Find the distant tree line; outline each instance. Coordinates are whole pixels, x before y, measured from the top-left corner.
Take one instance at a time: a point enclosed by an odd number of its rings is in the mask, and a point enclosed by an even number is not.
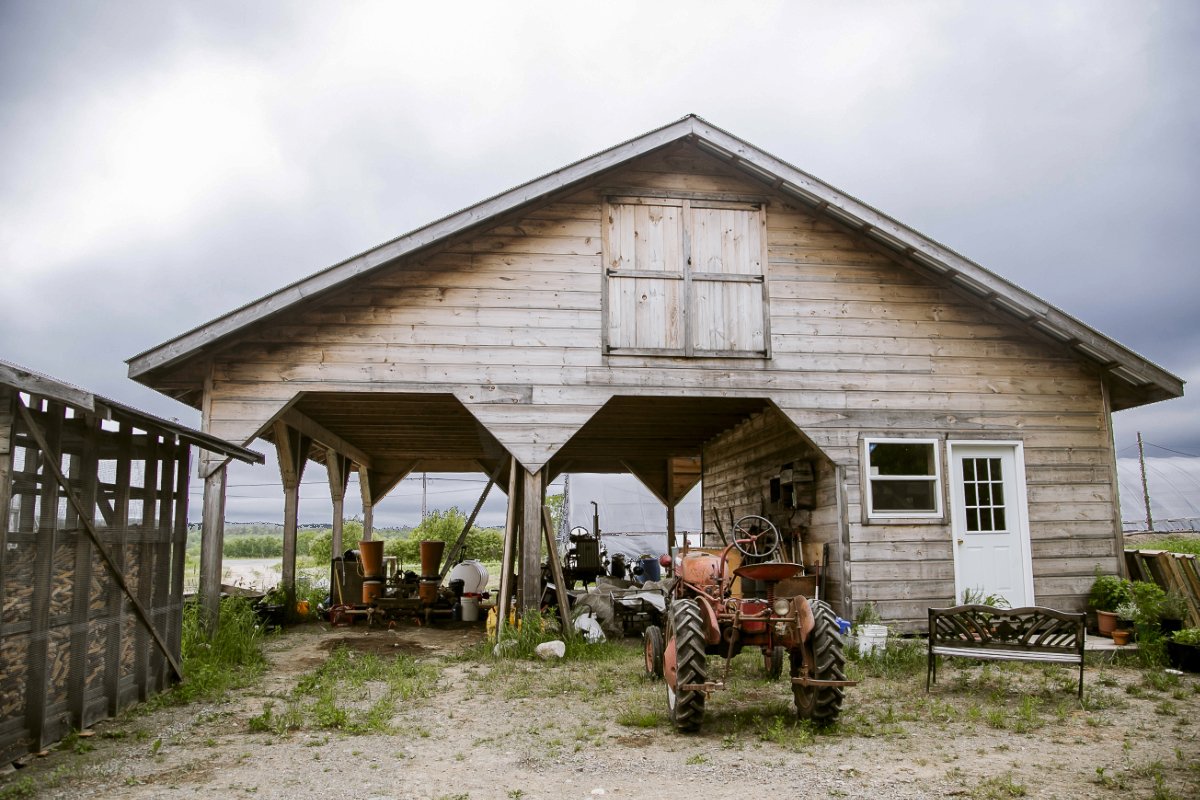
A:
[[[419,542],[423,540],[438,540],[450,543],[456,541],[466,523],[466,516],[457,508],[432,512],[415,528],[374,529],[374,537],[385,541],[385,555],[397,556],[403,567],[409,568],[419,564]],[[282,526],[269,523],[227,524],[223,552],[225,558],[282,558]],[[502,555],[503,535],[501,530],[471,526],[460,558],[487,561],[499,561]],[[308,528],[297,533],[297,553],[310,556],[319,563],[328,562],[332,556],[332,528]],[[343,546],[352,550],[362,535],[363,527],[361,519],[346,519],[343,524]],[[194,536],[189,536],[189,549],[198,548],[200,536],[197,530]]]

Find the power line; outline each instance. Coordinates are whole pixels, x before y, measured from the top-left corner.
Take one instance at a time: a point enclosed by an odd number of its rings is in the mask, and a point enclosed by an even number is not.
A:
[[[1144,444],[1182,456],[1194,458],[1200,458],[1200,456],[1193,454],[1186,453],[1169,448],[1146,441]]]

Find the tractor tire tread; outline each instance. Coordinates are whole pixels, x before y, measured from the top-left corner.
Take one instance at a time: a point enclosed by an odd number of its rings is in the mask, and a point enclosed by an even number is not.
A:
[[[672,604],[671,625],[676,647],[676,685],[704,683],[707,679],[704,626],[704,620],[698,604],[693,600],[679,600]],[[706,695],[701,691],[675,691],[675,705],[670,710],[671,721],[679,731],[689,732],[698,730],[703,720]]]
[[[815,624],[811,636],[811,642],[814,662],[812,674],[814,678],[825,680],[845,680],[845,659],[842,640],[833,610],[827,603],[818,600],[812,603]],[[831,724],[839,716],[844,696],[844,687],[804,687],[797,685],[793,688],[798,713],[821,725]],[[799,666],[793,656],[792,671],[793,676],[799,675]]]

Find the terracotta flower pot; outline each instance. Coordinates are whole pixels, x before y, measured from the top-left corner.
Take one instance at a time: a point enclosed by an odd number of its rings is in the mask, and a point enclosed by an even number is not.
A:
[[[1117,617],[1115,613],[1111,612],[1098,610],[1096,613],[1097,617],[1097,628],[1098,632],[1101,636],[1112,637],[1114,631],[1117,626]]]
[[[1123,646],[1128,644],[1132,633],[1130,630],[1118,628],[1112,631],[1112,636],[1114,643],[1119,646]]]

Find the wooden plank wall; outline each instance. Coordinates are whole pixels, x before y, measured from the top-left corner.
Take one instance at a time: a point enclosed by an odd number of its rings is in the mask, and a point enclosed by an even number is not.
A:
[[[86,534],[82,520],[45,465],[45,458],[19,418],[0,412],[0,451],[11,442],[12,479],[0,481],[0,509],[9,503],[15,513],[0,524],[0,734],[0,764],[54,742],[73,729],[82,729],[169,685],[170,670],[165,658],[153,645]],[[186,520],[188,447],[172,434],[147,432],[128,420],[109,421],[33,396],[28,405],[50,448],[60,452],[68,485],[80,499],[105,546],[121,566],[127,582],[178,656],[182,593],[182,554],[185,543],[178,520]],[[0,409],[12,409],[0,395]],[[0,453],[0,479],[6,461]]]
[[[277,322],[265,322],[215,358],[211,433],[244,442],[300,391],[423,391],[422,387],[473,387],[477,396],[490,387],[526,387],[513,402],[483,405],[457,392],[472,413],[528,468],[538,468],[612,395],[685,394],[768,398],[846,473],[845,495],[854,599],[875,601],[886,618],[911,627],[923,624],[926,605],[953,600],[953,566],[948,521],[919,525],[867,525],[863,520],[858,462],[861,436],[897,434],[1024,441],[1037,602],[1069,610],[1080,606],[1095,567],[1116,571],[1116,505],[1111,478],[1113,457],[1100,374],[1070,352],[955,288],[899,265],[850,233],[687,144],[676,144],[599,177],[591,185],[477,234],[462,236],[433,253],[406,259]],[[605,197],[642,191],[766,198],[771,359],[605,356],[602,352],[602,210]]]
[[[704,531],[716,531],[716,514],[728,535],[731,520],[750,514],[766,516],[783,532],[803,530],[802,540],[806,548],[829,543],[826,583],[828,594],[824,597],[839,610],[843,601],[842,560],[832,464],[798,434],[789,421],[775,409],[768,409],[707,443],[704,449],[702,482],[704,498]],[[778,476],[783,464],[808,461],[816,468],[816,508],[785,510],[771,503],[769,493],[770,479]]]

